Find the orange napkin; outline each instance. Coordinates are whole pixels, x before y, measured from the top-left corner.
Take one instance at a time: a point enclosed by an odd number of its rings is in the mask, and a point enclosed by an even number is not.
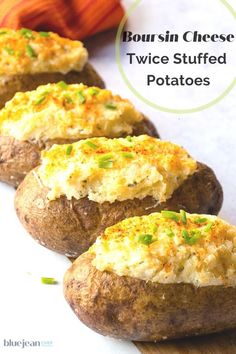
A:
[[[34,0],[0,0],[0,27],[6,27],[16,29],[24,27],[37,30],[52,31],[57,32],[59,35],[73,39],[81,39],[113,27],[117,26],[125,13],[119,0]]]

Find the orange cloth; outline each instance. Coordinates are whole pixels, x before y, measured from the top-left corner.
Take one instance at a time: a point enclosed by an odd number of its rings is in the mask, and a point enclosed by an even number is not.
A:
[[[123,17],[124,11],[119,0],[33,0],[0,0],[0,27],[6,27],[16,29],[24,27],[37,30],[46,31],[53,31],[58,33],[59,35],[73,39],[81,39],[110,28],[117,26]]]

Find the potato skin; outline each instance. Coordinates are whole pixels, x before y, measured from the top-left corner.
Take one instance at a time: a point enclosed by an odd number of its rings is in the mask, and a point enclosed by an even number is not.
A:
[[[7,77],[5,83],[0,85],[0,109],[4,106],[6,102],[12,98],[16,92],[21,92],[30,91],[36,89],[40,85],[62,81],[62,80],[69,84],[79,83],[83,83],[88,86],[96,86],[102,88],[106,87],[102,79],[98,74],[90,63],[87,63],[84,68],[82,72],[71,71],[66,74],[56,73],[23,74],[11,76]]]
[[[13,186],[13,187],[17,187],[24,178],[26,174],[30,172],[32,169],[40,164],[40,156],[41,150],[50,148],[54,144],[61,144],[72,143],[80,139],[74,140],[58,139],[50,140],[45,143],[34,143],[27,141],[19,141],[11,137],[5,136],[0,136],[0,181],[7,183]],[[145,117],[144,116],[143,120],[135,125],[134,126],[132,135],[138,136],[139,135],[146,134],[158,138],[159,136],[154,124]]]
[[[105,202],[101,204],[90,200],[86,197],[79,200],[73,198],[69,201],[65,196],[59,198],[53,201],[48,202],[46,198],[48,189],[42,186],[36,178],[34,172],[38,170],[36,169],[28,174],[18,188],[15,197],[15,206],[16,212],[21,222],[28,232],[40,243],[48,248],[71,257],[76,257],[87,250],[95,241],[98,236],[103,232],[105,228],[114,224],[128,217],[137,216],[148,214],[166,209],[178,211],[182,208],[190,213],[204,213],[217,214],[221,207],[223,196],[222,189],[213,172],[208,166],[198,163],[198,169],[195,174],[189,177],[174,193],[171,199],[164,203],[158,203],[153,197],[147,197],[142,200],[138,199],[122,201],[116,201],[113,203]]]
[[[142,341],[158,341],[217,332],[236,327],[236,287],[217,286],[197,287],[191,284],[184,283],[176,284],[163,284],[150,282],[126,276],[119,276],[111,272],[97,270],[91,263],[94,256],[88,252],[78,258],[67,271],[64,278],[64,294],[67,301],[80,320],[90,328],[101,334],[127,340]]]

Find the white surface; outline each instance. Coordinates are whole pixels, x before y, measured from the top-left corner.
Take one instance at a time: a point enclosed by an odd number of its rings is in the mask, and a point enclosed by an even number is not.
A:
[[[14,190],[2,184],[0,184],[0,217],[1,233],[0,264],[1,274],[0,313],[0,353],[21,353],[22,349],[14,347],[3,347],[3,339],[53,341],[52,346],[47,347],[24,349],[27,353],[51,353],[112,354],[124,353],[131,354],[139,353],[133,344],[103,337],[91,331],[79,322],[64,300],[61,290],[63,275],[70,263],[66,258],[58,255],[38,245],[28,236],[19,223],[15,215],[13,206]],[[159,112],[147,106],[141,102],[129,91],[119,74],[115,60],[114,37],[116,31],[112,31],[96,36],[87,42],[92,63],[105,79],[107,86],[123,96],[131,99],[135,105],[155,122],[162,137],[182,145],[188,149],[192,156],[212,166],[223,186],[225,199],[222,211],[220,215],[229,221],[236,224],[236,197],[235,186],[236,166],[235,162],[236,140],[236,120],[235,113],[236,103],[235,90],[226,98],[222,102],[208,110],[190,115],[178,116]],[[52,286],[40,284],[40,276],[54,277],[59,281],[59,285]],[[126,5],[132,1],[125,1]]]

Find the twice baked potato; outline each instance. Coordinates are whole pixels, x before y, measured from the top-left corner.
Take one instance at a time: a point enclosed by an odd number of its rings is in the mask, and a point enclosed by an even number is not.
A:
[[[27,175],[17,190],[15,198],[15,208],[20,221],[29,233],[41,244],[51,249],[68,256],[75,257],[87,250],[106,227],[110,226],[128,217],[147,214],[164,209],[172,209],[178,211],[183,208],[190,212],[207,213],[218,213],[221,207],[223,195],[222,189],[213,172],[209,167],[193,160],[183,148],[169,142],[162,141],[146,135],[131,137],[115,139],[98,138],[88,139],[69,145],[55,145],[49,150],[42,152],[42,164]]]
[[[80,320],[86,325],[100,334],[128,340],[143,341],[159,341],[222,331],[236,327],[236,227],[230,225],[214,216],[170,212],[165,212],[127,219],[105,230],[104,234],[99,238],[89,251],[79,257],[72,265],[66,273],[64,279],[64,293],[66,299]]]
[[[71,143],[85,138],[97,136],[118,137],[128,135],[134,135],[147,134],[158,137],[156,129],[152,123],[134,108],[134,107],[129,101],[111,93],[110,91],[97,88],[98,87],[88,87],[82,84],[67,85],[64,81],[55,84],[51,84],[39,86],[36,90],[22,93],[22,92],[17,93],[11,101],[7,102],[6,106],[0,112],[0,180],[17,187],[27,173],[40,163],[40,150],[47,149],[55,144]]]
[[[52,32],[37,32],[23,28],[17,31],[6,28],[1,28],[0,35],[0,106],[1,109],[6,102],[12,98],[16,92],[21,92],[36,89],[39,85],[57,82],[63,80],[68,83],[83,83],[89,86],[96,86],[104,88],[104,82],[88,61],[88,54],[81,41],[73,41],[62,37]]]

